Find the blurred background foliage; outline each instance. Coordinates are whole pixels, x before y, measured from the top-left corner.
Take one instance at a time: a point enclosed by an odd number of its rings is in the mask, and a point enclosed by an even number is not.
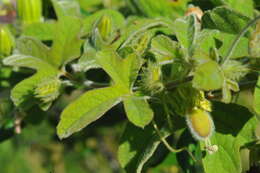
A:
[[[9,67],[3,67],[0,65],[0,157],[0,173],[119,173],[124,172],[120,167],[116,157],[119,140],[125,125],[126,118],[123,112],[122,105],[118,105],[111,110],[103,117],[82,130],[82,131],[64,140],[60,141],[56,135],[55,128],[58,122],[60,113],[67,104],[82,93],[84,91],[79,90],[75,91],[71,88],[66,88],[65,94],[56,101],[54,106],[48,112],[44,112],[35,107],[31,112],[19,115],[15,114],[15,109],[13,104],[9,97],[10,89],[19,81],[31,75],[31,71],[23,69],[16,73]],[[162,15],[173,19],[184,15],[189,5],[192,4],[200,7],[203,11],[211,9],[217,6],[225,4],[225,0],[169,0],[169,5],[164,7],[171,12],[162,14],[159,1],[155,0],[140,0],[138,5],[138,1],[132,0],[76,0],[80,6],[81,10],[81,15],[88,16],[101,9],[107,8],[120,11],[125,16],[134,15],[138,15],[146,17],[157,17]],[[155,159],[150,161],[151,168],[147,169],[147,173],[180,173],[184,172],[179,165],[176,154],[168,153],[164,147],[160,146],[159,151],[156,155]],[[8,25],[14,36],[16,35],[19,21],[17,17],[16,4],[16,0],[0,0],[0,25]],[[52,19],[56,17],[50,0],[42,0],[43,9],[42,12],[44,19]],[[87,75],[90,78],[95,75],[95,80],[103,81],[107,79],[106,73],[99,73],[98,77],[95,70],[90,70]],[[247,4],[244,0],[242,4],[235,6],[237,10],[242,12],[247,10]],[[255,13],[259,13],[260,5],[260,0],[254,0]],[[148,1],[154,1],[154,7],[146,6]],[[150,13],[148,8],[154,8],[156,12]],[[189,147],[196,148],[195,144]],[[237,0],[232,1],[237,4]],[[249,16],[254,14],[248,14]]]

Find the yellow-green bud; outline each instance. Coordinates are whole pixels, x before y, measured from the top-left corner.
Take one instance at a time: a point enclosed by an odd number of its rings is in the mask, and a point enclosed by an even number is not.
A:
[[[0,57],[5,56],[7,56],[11,54],[12,49],[14,45],[14,42],[13,37],[11,33],[7,27],[2,25],[0,25]]]
[[[112,22],[110,17],[106,15],[102,16],[102,17],[98,23],[97,27],[98,27],[99,32],[103,40],[108,40],[110,38],[112,31]]]
[[[35,94],[37,98],[38,98],[44,102],[49,102],[55,100],[59,95],[59,91],[61,86],[61,82],[57,79],[49,79],[45,81],[44,81],[37,86],[35,90]]]
[[[17,5],[18,15],[23,24],[26,25],[33,23],[41,22],[42,20],[42,0],[17,0]]]
[[[191,133],[192,133],[193,137],[198,140],[207,140],[211,136],[215,129],[213,120],[212,119],[209,113],[203,110],[198,108],[194,108],[193,110],[188,113],[188,115],[186,115],[186,120]]]
[[[162,91],[164,86],[163,85],[161,81],[161,67],[152,63],[149,63],[148,67],[144,70],[144,72],[142,80],[142,84],[145,90],[149,91],[152,94],[158,93],[158,92]]]

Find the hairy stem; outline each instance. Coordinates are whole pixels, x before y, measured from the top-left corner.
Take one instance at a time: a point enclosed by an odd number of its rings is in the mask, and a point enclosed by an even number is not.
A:
[[[159,129],[155,122],[156,121],[151,122],[153,123],[153,126],[156,132],[160,138],[160,139],[165,146],[170,152],[177,153],[184,151],[186,151],[195,162],[197,162],[197,161],[196,159],[190,151],[188,151],[188,149],[184,147],[185,148],[175,149],[170,146],[170,145],[161,134]]]
[[[247,24],[240,32],[233,42],[227,53],[227,54],[224,58],[222,62],[222,65],[224,65],[230,58],[233,52],[240,40],[251,26],[255,24],[260,18],[260,15],[256,17]]]
[[[179,85],[190,82],[191,80],[192,82],[193,76],[189,76],[185,78],[184,79],[172,82],[167,83],[165,86],[167,89],[167,90],[171,90],[177,88]]]

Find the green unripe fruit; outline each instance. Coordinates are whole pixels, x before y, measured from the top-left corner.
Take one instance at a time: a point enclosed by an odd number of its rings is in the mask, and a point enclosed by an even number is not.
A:
[[[7,27],[5,26],[1,26],[0,24],[0,57],[5,56],[7,56],[11,54],[12,49],[14,45],[13,37],[11,33]]]
[[[17,5],[18,15],[23,24],[26,25],[34,23],[41,22],[42,20],[42,0],[17,0]]]
[[[189,128],[194,138],[198,140],[205,140],[209,138],[212,134],[214,131],[214,123],[209,113],[205,111],[198,108],[194,108],[186,117],[186,120]]]

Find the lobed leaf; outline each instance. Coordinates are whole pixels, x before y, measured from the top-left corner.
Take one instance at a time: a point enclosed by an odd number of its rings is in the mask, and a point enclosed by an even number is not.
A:
[[[56,29],[53,42],[50,53],[50,59],[52,60],[52,64],[58,67],[80,56],[80,51],[83,40],[80,40],[80,33],[79,33],[81,29],[81,22],[78,18],[70,16],[64,16],[60,21],[59,19]]]
[[[108,73],[115,83],[121,86],[125,86],[126,88],[130,89],[138,74],[138,72],[141,66],[140,58],[136,55],[134,54],[130,54],[125,58],[124,59],[119,56],[115,51],[111,50],[105,50],[98,52],[96,56],[97,63]]]

